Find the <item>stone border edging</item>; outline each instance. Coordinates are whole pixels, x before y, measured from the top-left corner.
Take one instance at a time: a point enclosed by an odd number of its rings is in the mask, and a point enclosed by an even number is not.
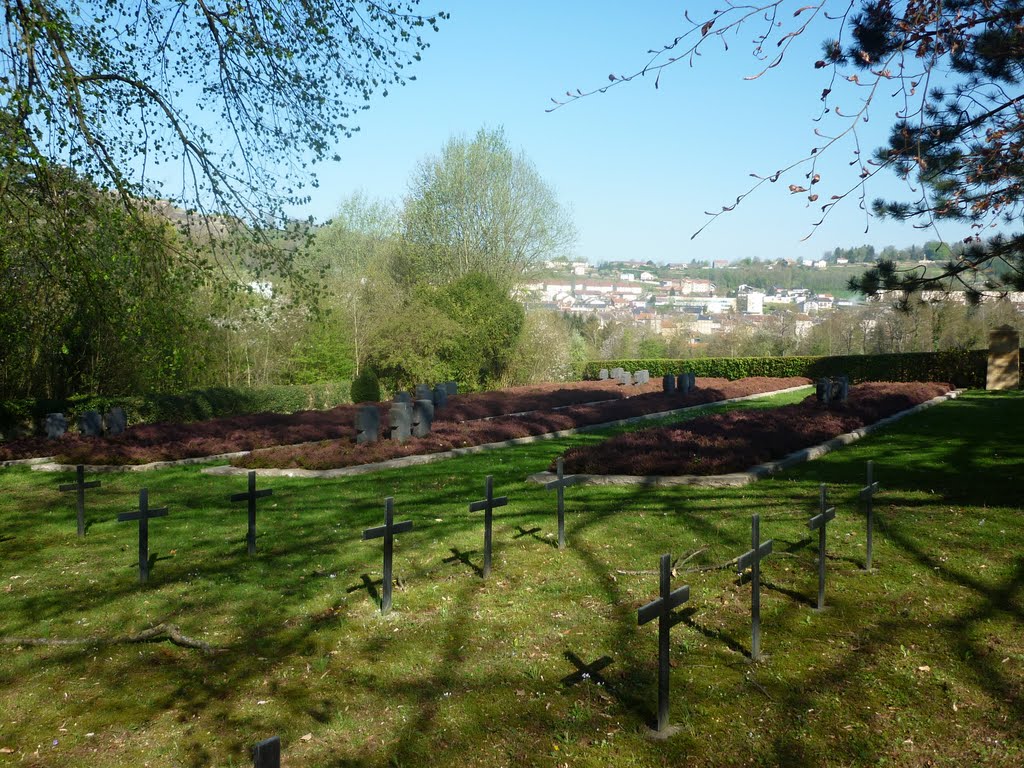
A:
[[[260,468],[255,470],[258,476],[300,478],[331,478],[358,475],[376,471],[420,465],[451,458],[507,447],[570,436],[577,433],[593,431],[674,415],[697,409],[703,409],[729,403],[761,398],[811,388],[813,384],[794,387],[707,403],[593,425],[473,446],[442,452],[401,457],[380,462],[325,470],[308,470],[296,468]],[[202,474],[223,476],[247,474],[251,470],[247,468],[227,466],[219,466],[201,469]]]
[[[243,451],[202,457],[194,457],[176,460],[162,461],[136,465],[84,465],[85,471],[96,473],[135,472],[141,472],[205,463],[212,461],[238,458],[248,455],[251,451]],[[57,472],[75,471],[77,465],[67,465],[52,463],[40,463],[32,466],[32,471]],[[36,461],[51,462],[51,459],[35,460],[28,461]]]
[[[576,484],[587,485],[612,485],[671,486],[689,485],[701,487],[742,487],[798,464],[818,458],[858,440],[900,419],[957,397],[964,389],[957,389],[882,419],[874,423],[848,433],[844,433],[821,444],[793,452],[778,460],[757,465],[744,472],[715,475],[684,475],[674,476],[652,475],[645,476],[629,475],[570,475],[579,479]],[[546,483],[556,478],[555,473],[541,472],[526,477],[529,482]]]
[[[41,457],[22,459],[0,461],[0,468],[16,466],[31,466],[53,462],[55,458],[53,455],[48,457]]]

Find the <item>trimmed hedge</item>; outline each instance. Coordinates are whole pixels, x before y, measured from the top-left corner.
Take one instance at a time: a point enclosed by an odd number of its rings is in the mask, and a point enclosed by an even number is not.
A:
[[[848,375],[852,384],[867,381],[933,381],[948,382],[958,387],[985,388],[988,350],[969,351],[953,350],[934,353],[912,353],[865,355],[830,356],[666,359],[634,359],[591,361],[584,366],[583,379],[597,379],[600,368],[620,367],[630,371],[647,369],[652,377],[689,372],[702,377],[717,377],[733,380],[754,376],[779,377],[801,376],[812,379],[836,375]]]
[[[69,427],[74,427],[79,414],[92,410],[107,413],[114,405],[125,409],[130,424],[162,422],[180,423],[253,413],[290,413],[303,410],[325,409],[351,402],[349,380],[340,380],[306,385],[274,386],[256,389],[219,387],[193,390],[178,394],[155,393],[125,396],[76,396],[64,401],[27,399],[0,402],[0,429],[6,437],[38,430],[47,413],[62,412],[68,417]]]

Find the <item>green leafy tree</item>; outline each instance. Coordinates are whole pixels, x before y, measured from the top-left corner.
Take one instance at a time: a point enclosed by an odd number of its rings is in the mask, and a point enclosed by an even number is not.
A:
[[[417,13],[418,0],[382,4],[368,0],[284,0],[280,3],[92,0],[5,2],[5,34],[0,42],[0,192],[7,185],[5,169],[25,165],[33,171],[26,179],[42,194],[50,190],[53,166],[70,167],[100,188],[112,190],[131,213],[139,208],[131,201],[146,197],[164,197],[199,216],[183,215],[182,222],[200,224],[213,242],[230,243],[224,232],[239,228],[249,233],[280,228],[283,205],[303,202],[305,187],[316,182],[309,165],[333,157],[338,140],[356,130],[353,120],[375,94],[407,81],[406,69],[429,46],[420,34],[448,15]],[[276,247],[273,238],[261,237],[264,248],[254,254],[251,241],[243,240],[250,272],[288,273],[292,269],[290,249]],[[230,273],[238,265],[226,255],[218,263]],[[37,260],[60,257],[36,248]],[[85,224],[80,215],[65,219],[65,225]]]
[[[689,24],[681,34],[657,50],[642,69],[623,76],[613,74],[599,89],[569,93],[569,101],[652,74],[656,84],[668,68],[701,55],[710,43],[727,41],[741,30],[753,34],[759,77],[783,63],[798,37],[814,32],[824,38],[822,56],[809,64],[831,75],[820,96],[825,113],[844,121],[831,130],[817,132],[818,142],[807,155],[762,177],[710,221],[731,210],[757,188],[799,174],[788,190],[821,207],[822,219],[839,203],[852,195],[876,214],[925,226],[953,221],[968,249],[945,262],[940,272],[906,269],[885,258],[850,283],[852,288],[870,295],[883,290],[963,289],[976,301],[982,290],[1024,289],[1024,234],[1017,232],[983,240],[981,233],[994,226],[1019,229],[1024,211],[1024,95],[1019,91],[1024,75],[1024,3],[1019,0],[922,0],[904,3],[891,0],[826,0],[813,4],[776,0],[754,4],[728,3],[699,20],[686,17]],[[899,102],[887,143],[871,156],[859,145],[858,126],[867,118],[879,92],[893,94]],[[867,180],[886,170],[911,183],[911,199],[867,201]],[[823,180],[819,159],[846,141],[851,148],[853,179]]]
[[[403,214],[405,240],[408,248],[399,276],[408,282],[425,280],[440,285],[472,273],[487,275],[509,289],[542,260],[563,255],[574,242],[577,234],[569,216],[551,189],[524,154],[512,151],[502,131],[481,129],[472,140],[451,138],[438,156],[423,160],[413,175]]]

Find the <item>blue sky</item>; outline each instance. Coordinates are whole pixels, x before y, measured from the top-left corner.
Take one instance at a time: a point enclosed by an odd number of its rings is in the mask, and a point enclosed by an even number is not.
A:
[[[451,14],[414,70],[417,80],[374,100],[369,110],[359,115],[360,132],[337,147],[342,162],[319,167],[320,185],[308,206],[295,212],[324,220],[354,191],[399,202],[418,161],[437,152],[452,135],[471,137],[480,127],[503,127],[509,144],[525,153],[571,211],[580,234],[575,255],[595,263],[618,258],[666,261],[718,258],[814,257],[837,246],[923,243],[936,233],[872,219],[869,229],[855,198],[844,201],[816,231],[820,203],[854,183],[849,143],[824,158],[819,202],[809,206],[804,195],[789,195],[788,184],[805,182],[800,172],[760,190],[693,240],[689,237],[708,220],[703,211],[721,209],[749,186],[751,171],[767,175],[807,154],[818,143],[813,128],[835,129],[841,121],[815,123],[828,73],[812,68],[828,28],[812,28],[778,68],[753,81],[743,79],[761,68],[751,54],[754,27],[729,37],[729,52],[714,42],[693,68],[683,61],[665,70],[657,90],[652,78],[638,79],[547,113],[551,100],[569,89],[606,85],[610,73],[626,74],[642,67],[649,51],[685,31],[684,7],[696,18],[716,7],[710,3],[652,0],[632,4],[559,0],[493,3],[469,0],[424,0],[424,11],[442,8]],[[865,151],[882,144],[895,111],[892,105],[878,104],[860,131]],[[868,199],[906,190],[892,177],[875,177],[868,186]],[[852,85],[835,91],[848,111],[860,95]]]

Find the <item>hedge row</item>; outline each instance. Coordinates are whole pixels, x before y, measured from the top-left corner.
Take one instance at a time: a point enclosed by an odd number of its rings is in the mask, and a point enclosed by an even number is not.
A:
[[[666,359],[633,359],[590,361],[584,366],[583,379],[597,379],[600,369],[620,367],[630,371],[646,369],[653,378],[670,373],[692,372],[701,377],[716,377],[734,380],[752,376],[783,377],[800,376],[815,379],[825,376],[848,375],[852,383],[867,381],[933,381],[948,382],[960,387],[985,388],[988,350],[951,350],[934,353],[912,353],[865,355],[830,356]]]
[[[193,390],[177,394],[154,393],[129,396],[78,396],[65,400],[22,399],[0,402],[0,429],[7,437],[33,430],[38,431],[47,413],[60,412],[68,416],[69,426],[76,423],[78,415],[91,410],[107,413],[113,406],[121,406],[126,412],[130,424],[162,422],[186,422],[253,413],[290,413],[303,410],[324,409],[351,401],[349,380],[341,380],[307,385],[276,386],[254,389],[219,387]]]

